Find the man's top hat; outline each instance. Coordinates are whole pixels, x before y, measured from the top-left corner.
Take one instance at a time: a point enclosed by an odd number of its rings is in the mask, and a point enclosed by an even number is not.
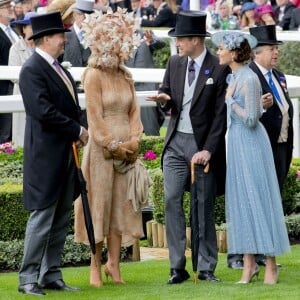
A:
[[[64,28],[62,21],[60,12],[53,12],[55,13],[44,14],[34,17],[30,18],[31,22],[33,34],[27,39],[35,39],[48,35],[54,34],[57,33],[68,32],[71,30]]]
[[[201,12],[197,11],[182,11],[180,12],[179,12],[176,18],[176,23],[175,28],[171,29],[168,33],[169,36],[174,37],[200,36],[207,37],[211,36],[211,34],[206,31],[206,13]]]
[[[276,37],[276,26],[274,25],[265,25],[267,26],[263,26],[253,27],[249,29],[251,35],[253,35],[257,40],[258,41],[257,46],[266,45],[279,45],[284,43],[282,41],[278,41]]]
[[[72,11],[74,11],[78,13],[90,14],[94,12],[94,7],[95,1],[93,0],[76,0],[76,4]]]

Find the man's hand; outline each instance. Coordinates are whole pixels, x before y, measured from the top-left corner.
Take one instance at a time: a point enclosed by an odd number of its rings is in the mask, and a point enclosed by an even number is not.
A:
[[[209,162],[211,157],[211,153],[210,152],[206,150],[202,150],[202,151],[197,152],[193,155],[192,160],[194,163],[203,165],[205,166]]]
[[[83,127],[81,127],[82,129],[81,133],[79,137],[79,139],[83,145],[84,146],[88,143],[89,135],[87,130]]]
[[[160,94],[149,96],[146,98],[146,100],[151,101],[159,102],[163,104],[171,99],[171,97],[165,93],[160,93]]]
[[[271,107],[273,104],[273,97],[271,93],[267,93],[263,95],[262,96],[261,98],[263,109],[267,109]]]

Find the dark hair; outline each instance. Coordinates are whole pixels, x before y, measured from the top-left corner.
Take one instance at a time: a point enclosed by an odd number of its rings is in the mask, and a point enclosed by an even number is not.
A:
[[[242,41],[240,47],[233,50],[235,53],[234,61],[238,63],[242,63],[247,61],[250,60],[251,56],[251,52],[252,52],[251,48],[247,40],[248,39],[244,39],[243,43]]]

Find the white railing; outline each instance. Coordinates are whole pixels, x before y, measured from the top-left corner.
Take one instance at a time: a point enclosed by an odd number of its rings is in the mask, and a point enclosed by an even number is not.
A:
[[[293,157],[300,157],[299,117],[298,98],[300,98],[300,77],[296,76],[286,75],[287,83],[289,94],[292,99],[294,110],[294,128],[295,136]],[[162,82],[165,69],[145,69],[131,68],[130,70],[133,76],[134,81],[139,82],[153,82],[158,83]],[[21,95],[12,95],[8,96],[0,96],[0,113],[9,112],[20,112],[24,111],[24,108]],[[0,80],[18,80],[21,67],[4,66],[0,66]],[[136,94],[141,106],[151,106],[155,105],[155,102],[145,100],[147,96],[155,94],[157,91],[138,91]],[[70,71],[75,81],[80,82],[82,74],[85,68],[71,68]],[[85,108],[85,96],[83,93],[78,95],[81,108]]]

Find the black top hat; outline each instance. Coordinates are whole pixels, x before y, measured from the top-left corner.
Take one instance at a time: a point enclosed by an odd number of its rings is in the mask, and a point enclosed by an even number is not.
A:
[[[265,25],[267,26],[263,26],[253,27],[248,30],[250,30],[250,34],[256,37],[257,41],[258,41],[257,46],[266,45],[279,45],[284,43],[282,41],[278,41],[276,37],[276,26],[274,25]]]
[[[180,12],[179,12],[176,18],[176,23],[175,28],[171,29],[168,33],[169,36],[174,37],[198,36],[208,37],[212,35],[206,31],[206,13],[197,11],[182,11]]]
[[[65,28],[62,21],[60,12],[53,12],[55,13],[44,14],[34,17],[30,18],[31,22],[33,34],[27,39],[35,39],[40,38],[47,35],[51,35],[56,33],[69,32],[70,30]]]

